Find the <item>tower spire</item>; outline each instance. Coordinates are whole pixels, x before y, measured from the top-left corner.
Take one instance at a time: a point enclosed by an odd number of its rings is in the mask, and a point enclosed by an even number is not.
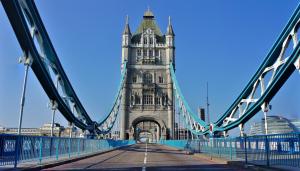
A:
[[[123,33],[124,34],[132,35],[131,34],[130,28],[129,25],[129,18],[127,14],[126,16],[125,27]]]
[[[166,35],[168,35],[175,36],[172,26],[171,22],[171,18],[169,15],[168,21],[169,19],[168,28],[167,26],[167,31]]]
[[[130,16],[126,15],[126,25],[129,24],[129,17]]]

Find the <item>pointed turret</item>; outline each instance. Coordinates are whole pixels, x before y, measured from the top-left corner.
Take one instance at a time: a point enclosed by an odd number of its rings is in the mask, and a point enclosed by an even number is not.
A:
[[[125,27],[123,33],[124,34],[131,35],[131,33],[128,20],[129,20],[128,15],[126,17],[126,22]]]
[[[169,15],[169,23],[167,29],[166,35],[175,36],[172,26],[171,22],[171,18]]]
[[[122,64],[126,61],[128,61],[128,56],[130,52],[129,53],[130,49],[129,48],[131,40],[132,35],[131,35],[128,19],[128,14],[126,17],[126,21],[124,30],[122,36]]]
[[[175,70],[175,43],[174,44],[175,40],[175,36],[172,26],[171,22],[171,18],[169,15],[169,23],[167,29],[166,36],[165,34],[166,40],[166,46],[167,44],[166,53],[167,63],[172,63],[174,67]]]

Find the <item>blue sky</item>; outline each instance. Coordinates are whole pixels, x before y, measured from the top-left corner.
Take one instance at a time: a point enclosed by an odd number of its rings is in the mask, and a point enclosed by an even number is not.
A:
[[[206,82],[209,82],[210,105],[211,117],[214,121],[228,108],[244,87],[258,68],[298,4],[297,0],[265,0],[241,1],[237,0],[221,1],[189,1],[153,0],[144,1],[138,0],[120,1],[112,0],[108,1],[60,0],[50,0],[46,1],[38,0],[36,3],[46,28],[63,66],[77,94],[91,117],[95,120],[101,120],[109,110],[116,92],[120,75],[121,47],[121,34],[124,28],[125,16],[129,14],[129,21],[132,32],[136,30],[145,10],[150,6],[162,31],[166,31],[169,16],[171,16],[174,30],[176,35],[176,74],[182,90],[192,108],[196,112],[197,106],[205,106]],[[18,122],[20,100],[24,67],[16,62],[22,53],[6,14],[1,5],[0,15],[0,125],[12,127],[17,126]],[[38,82],[34,74],[30,71],[23,126],[28,127],[39,127],[44,123],[51,121],[51,111],[47,107],[48,99]],[[300,107],[298,103],[300,99],[300,75],[296,71],[272,101],[273,108],[270,114],[280,114],[290,118],[300,118]],[[59,114],[56,120],[66,126],[66,120]],[[260,119],[263,115],[259,113],[252,121]]]

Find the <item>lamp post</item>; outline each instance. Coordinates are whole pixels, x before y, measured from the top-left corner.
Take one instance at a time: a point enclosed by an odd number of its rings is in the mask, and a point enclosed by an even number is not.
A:
[[[26,90],[28,75],[29,67],[31,66],[32,62],[32,58],[28,57],[22,57],[19,59],[19,63],[23,63],[25,66],[25,73],[23,83],[22,93],[21,97],[20,110],[19,123],[18,132],[19,136],[21,134],[22,122],[24,108],[25,102],[25,98]]]

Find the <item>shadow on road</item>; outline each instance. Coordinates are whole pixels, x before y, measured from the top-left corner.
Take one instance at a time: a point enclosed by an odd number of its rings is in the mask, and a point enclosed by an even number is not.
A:
[[[146,170],[149,171],[162,171],[166,170],[167,171],[171,171],[176,170],[174,171],[183,170],[195,170],[200,171],[198,170],[205,171],[219,170],[222,171],[241,171],[246,169],[244,169],[234,168],[230,167],[225,164],[211,164],[207,165],[190,165],[172,166],[150,166],[146,167]],[[99,170],[118,171],[140,171],[143,169],[140,167],[124,167],[120,168],[116,167],[114,168],[103,168],[91,169],[93,168],[87,169],[76,169],[76,171],[81,171],[85,170],[94,171]],[[57,171],[60,170],[62,169],[57,169]],[[63,170],[67,170],[69,169],[65,169]],[[74,170],[73,168],[72,170]],[[55,171],[54,169],[53,171]]]

